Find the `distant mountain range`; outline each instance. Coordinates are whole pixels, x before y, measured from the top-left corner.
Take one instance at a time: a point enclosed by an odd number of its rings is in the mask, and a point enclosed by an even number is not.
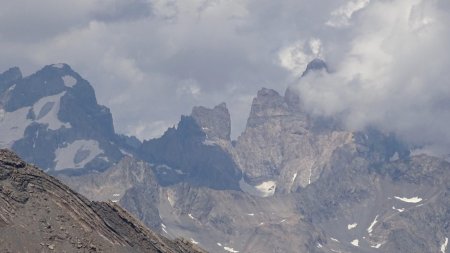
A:
[[[220,104],[211,109],[200,106],[193,108],[191,115],[182,117],[177,126],[169,129],[159,138],[141,142],[135,138],[115,133],[109,109],[97,104],[94,91],[90,84],[65,64],[48,65],[33,75],[23,78],[17,67],[0,74],[0,146],[12,149],[27,161],[38,165],[90,199],[98,201],[111,200],[132,213],[149,227],[170,238],[183,237],[212,252],[446,252],[450,230],[450,163],[440,158],[423,155],[411,156],[411,148],[391,134],[372,128],[357,132],[346,130],[338,118],[314,116],[305,111],[299,94],[291,87],[282,95],[271,89],[261,89],[254,98],[245,131],[235,140],[230,139],[231,126],[230,115],[225,104]],[[329,69],[322,60],[313,60],[302,75],[319,71],[326,75]]]

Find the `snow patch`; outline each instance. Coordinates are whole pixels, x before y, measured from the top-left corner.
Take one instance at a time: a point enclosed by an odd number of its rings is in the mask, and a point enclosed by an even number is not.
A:
[[[399,160],[399,156],[398,152],[394,152],[396,153],[389,159],[390,161],[391,162]]]
[[[393,197],[401,201],[409,203],[418,203],[422,201],[422,198],[418,197],[416,197],[408,198],[395,196]]]
[[[312,167],[310,167],[309,170],[309,176],[308,181],[308,185],[311,184],[312,171]]]
[[[199,242],[196,241],[192,238],[190,239],[193,244],[197,245]]]
[[[257,196],[260,197],[269,197],[274,195],[276,188],[276,182],[274,181],[267,181],[260,184],[256,186],[252,186],[245,182],[245,181],[242,177],[239,183],[241,190],[251,195]]]
[[[334,241],[339,243],[340,241],[339,240],[332,237],[330,238],[333,242]]]
[[[394,206],[393,205],[392,209],[397,211],[399,212],[403,212],[406,210],[403,208],[397,208]]]
[[[351,241],[351,244],[357,247],[359,246],[359,240],[357,239],[353,239],[355,240]]]
[[[217,243],[218,246],[221,247],[222,247],[222,244],[221,243]]]
[[[71,127],[70,123],[64,123],[59,120],[58,115],[60,108],[60,103],[61,97],[65,95],[65,91],[55,95],[42,98],[33,105],[33,112],[36,118],[35,122],[42,124],[47,125],[48,129],[53,130],[57,130],[63,127],[67,128]]]
[[[120,198],[119,199],[120,195],[120,194],[115,193],[114,195],[113,193],[113,198],[110,200],[114,203],[115,203],[119,202]]]
[[[297,173],[295,173],[292,178],[292,182],[293,184],[297,176]]]
[[[371,245],[372,248],[376,248],[377,249],[381,247],[382,245],[383,244],[379,243],[375,245]]]
[[[15,89],[16,85],[17,84],[13,84],[13,85],[9,87],[7,91],[10,92]]]
[[[194,220],[196,219],[192,216],[193,215],[189,213],[188,215],[190,219],[191,218],[193,220]]]
[[[71,88],[75,86],[77,82],[77,81],[74,77],[69,75],[66,75],[62,77],[65,86]]]
[[[124,155],[126,155],[130,157],[134,157],[133,154],[132,154],[128,152],[123,149],[120,149],[120,152]]]
[[[96,157],[104,152],[99,146],[98,142],[94,140],[77,140],[64,147],[58,148],[55,152],[55,171],[67,169],[83,168],[87,163],[91,161]]]
[[[441,253],[445,253],[447,249],[448,242],[448,238],[446,237],[444,242],[441,246],[440,251],[441,249]]]
[[[175,202],[173,200],[169,194],[168,194],[167,198],[169,203],[171,207],[173,207]]]
[[[356,228],[358,224],[356,223],[352,223],[354,224],[348,224],[347,226],[348,230],[350,230]]]
[[[318,248],[322,248],[324,246],[322,244],[318,243],[317,243],[316,247]]]
[[[377,215],[369,227],[368,227],[367,231],[370,235],[372,233],[374,225],[378,222],[377,221],[378,215]]]
[[[250,216],[254,216],[254,213],[249,213],[246,215]]]
[[[14,142],[18,140],[23,138],[25,130],[32,121],[29,119],[27,119],[27,115],[31,107],[25,107],[12,112],[6,112],[2,109],[0,109],[0,147],[5,148],[11,148]]]
[[[232,253],[238,253],[239,251],[232,249],[234,248],[228,247],[224,247],[224,250]]]

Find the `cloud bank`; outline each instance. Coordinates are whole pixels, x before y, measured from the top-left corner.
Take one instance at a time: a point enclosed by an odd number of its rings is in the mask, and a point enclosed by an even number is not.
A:
[[[357,17],[350,19],[347,25],[339,28],[351,34],[349,40],[334,42],[347,50],[340,55],[332,57],[330,64],[333,71],[328,75],[321,73],[310,75],[299,82],[297,87],[308,109],[315,113],[325,115],[341,115],[349,128],[360,129],[369,126],[376,126],[386,131],[395,133],[414,145],[432,145],[433,152],[450,153],[450,133],[449,129],[450,119],[450,55],[447,48],[450,42],[449,17],[449,4],[444,1],[421,1],[396,0],[392,1],[373,1],[360,10]],[[329,52],[332,56],[335,52]]]
[[[47,64],[58,62],[66,62],[93,84],[100,102],[111,108],[117,130],[143,138],[155,137],[177,122],[180,114],[188,114],[194,105],[213,106],[223,101],[227,102],[232,115],[233,137],[237,136],[245,125],[252,98],[261,87],[273,88],[281,92],[289,85],[296,85],[307,107],[313,114],[342,114],[349,128],[358,129],[368,125],[376,125],[388,131],[397,132],[415,143],[440,143],[444,146],[450,144],[450,136],[445,130],[450,118],[449,112],[448,44],[450,36],[444,24],[449,24],[449,3],[445,0],[330,0],[318,1],[296,0],[244,0],[240,1],[216,0],[83,0],[67,3],[55,0],[44,0],[37,2],[19,0],[2,3],[0,14],[0,70],[16,65],[29,74]],[[317,57],[325,59],[333,72],[329,75],[310,75],[297,82],[307,63]]]

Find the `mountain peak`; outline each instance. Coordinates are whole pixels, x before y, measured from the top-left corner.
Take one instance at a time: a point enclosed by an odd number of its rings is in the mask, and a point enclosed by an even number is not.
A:
[[[0,79],[5,80],[12,81],[23,78],[22,77],[22,73],[20,69],[20,68],[15,66],[10,68],[4,72],[0,74]]]
[[[231,126],[231,122],[230,115],[225,103],[222,103],[211,109],[201,106],[197,106],[193,108],[191,115],[207,136],[207,138],[212,139],[217,138],[219,139],[230,140]]]
[[[13,67],[2,73],[0,73],[0,93],[1,93],[13,85],[13,82],[22,79],[22,74],[19,68],[17,67]]]
[[[315,59],[308,63],[305,71],[303,72],[302,77],[307,75],[308,74],[312,71],[319,71],[324,70],[327,72],[329,72],[327,64],[322,59],[316,58]]]
[[[258,91],[256,98],[254,98],[252,103],[251,110],[249,118],[247,122],[247,127],[254,127],[258,125],[262,122],[264,122],[267,117],[278,116],[286,115],[287,111],[287,105],[284,100],[283,96],[282,96],[276,91],[272,89],[263,88]]]

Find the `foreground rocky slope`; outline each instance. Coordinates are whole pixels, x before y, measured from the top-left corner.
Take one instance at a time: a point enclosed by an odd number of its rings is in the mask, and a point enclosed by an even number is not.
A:
[[[150,231],[116,204],[101,202],[91,202],[71,190],[57,180],[47,175],[35,167],[27,164],[21,160],[13,153],[7,150],[0,150],[0,251],[5,252],[187,252],[200,252],[200,250],[194,249],[190,243],[179,240],[172,241]]]

